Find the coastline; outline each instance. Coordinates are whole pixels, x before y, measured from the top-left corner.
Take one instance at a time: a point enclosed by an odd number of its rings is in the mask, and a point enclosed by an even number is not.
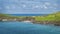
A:
[[[34,21],[24,20],[26,21],[23,20],[19,21],[21,20],[17,21],[18,22],[23,22],[35,24],[47,24],[45,25],[50,24],[52,24],[56,26],[60,26],[60,21]],[[6,21],[0,21],[1,22],[14,22],[14,20],[12,21],[13,20],[9,21],[4,20]]]
[[[0,14],[0,21],[8,21],[6,22],[12,21],[16,21],[20,22],[25,21],[29,21],[33,23],[34,24],[53,24],[57,26],[60,26],[60,12],[56,12],[58,13],[49,14],[45,16],[14,16],[6,14]]]

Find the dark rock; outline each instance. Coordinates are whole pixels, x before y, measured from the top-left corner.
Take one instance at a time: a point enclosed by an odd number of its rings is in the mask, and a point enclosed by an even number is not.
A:
[[[60,26],[60,24],[53,24],[56,26]]]

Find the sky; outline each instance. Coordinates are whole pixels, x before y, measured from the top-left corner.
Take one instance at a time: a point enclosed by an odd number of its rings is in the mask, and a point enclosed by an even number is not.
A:
[[[60,0],[0,0],[0,13],[7,14],[49,14],[55,12],[60,11]]]

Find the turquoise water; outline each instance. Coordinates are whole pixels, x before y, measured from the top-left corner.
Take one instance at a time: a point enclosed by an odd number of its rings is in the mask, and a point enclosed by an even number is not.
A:
[[[60,26],[47,25],[37,24],[33,24],[21,22],[0,22],[0,34],[60,34]]]

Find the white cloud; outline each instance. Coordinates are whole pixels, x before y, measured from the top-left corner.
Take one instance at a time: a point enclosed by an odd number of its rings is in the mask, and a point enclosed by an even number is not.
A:
[[[53,3],[54,7],[58,7],[58,4],[54,4]]]
[[[34,8],[38,9],[41,7],[39,5],[35,5],[31,7],[34,9],[36,9]]]
[[[58,7],[58,5],[57,4],[53,4],[48,8],[53,9],[57,9]]]
[[[35,8],[39,8],[38,4],[36,7],[35,5]]]
[[[35,5],[37,6],[33,6],[33,10],[34,8],[41,9],[47,9],[49,8],[45,5]]]
[[[15,5],[11,5],[11,9],[16,9],[16,6]]]
[[[41,10],[43,7],[43,5],[40,5]]]
[[[49,8],[45,5],[43,5],[44,10],[45,9],[47,9]]]
[[[58,8],[53,8],[56,9]]]
[[[24,9],[26,6],[26,5],[22,5]]]
[[[6,9],[10,9],[10,6],[5,6]]]
[[[32,6],[35,8],[39,8],[39,6],[37,4],[36,6]]]
[[[39,8],[44,8],[42,6]]]
[[[45,5],[52,5],[48,2],[45,2]]]

